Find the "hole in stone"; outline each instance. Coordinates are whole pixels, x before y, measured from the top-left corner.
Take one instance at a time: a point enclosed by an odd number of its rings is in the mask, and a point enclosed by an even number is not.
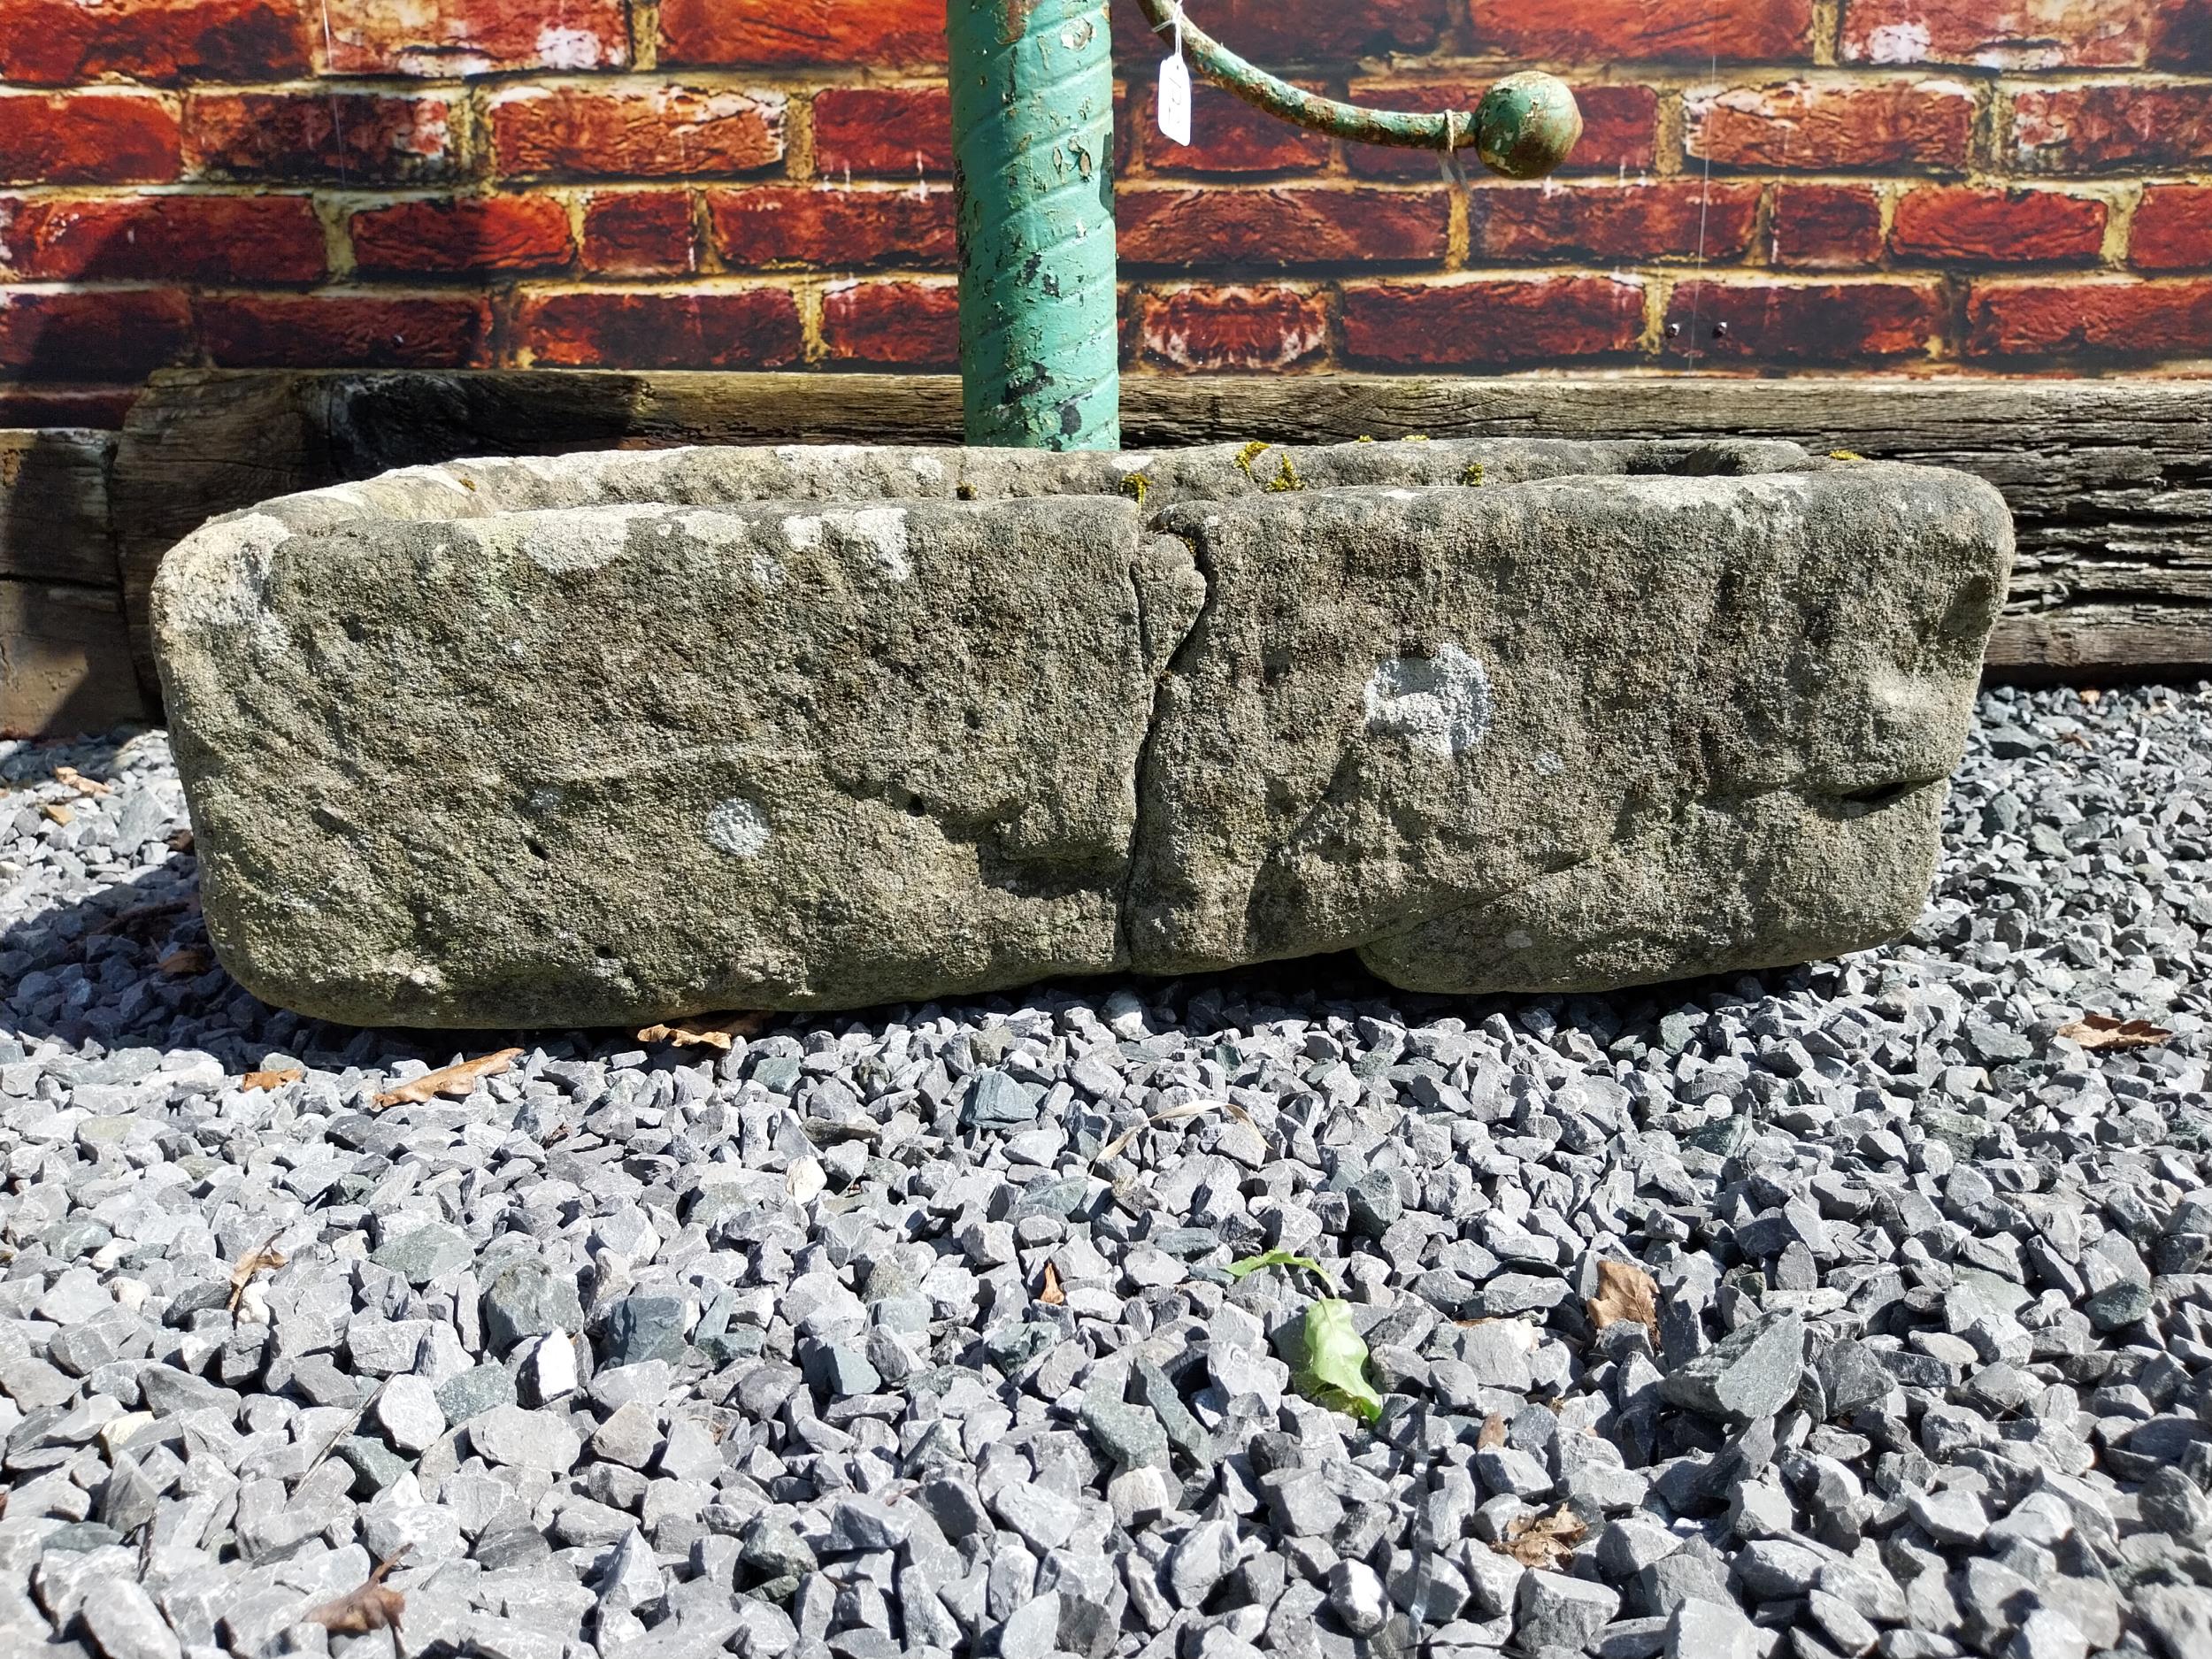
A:
[[[1701,445],[1685,449],[1642,452],[1632,457],[1626,470],[1630,474],[1684,477],[1732,477],[1746,475],[1745,457],[1740,452],[1721,445]]]
[[[1871,809],[1877,809],[1894,803],[1922,787],[1922,780],[1909,780],[1878,786],[1846,795],[1841,797],[1845,802]]]
[[[542,861],[549,861],[549,855],[541,842],[533,837],[525,837],[526,849],[533,856]]]
[[[905,803],[905,810],[909,816],[918,818],[926,816],[927,810],[926,802],[918,795],[910,795]]]

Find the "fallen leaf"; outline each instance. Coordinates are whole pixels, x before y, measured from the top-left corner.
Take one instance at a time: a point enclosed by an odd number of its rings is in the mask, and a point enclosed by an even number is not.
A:
[[[764,1031],[773,1017],[769,1013],[755,1011],[714,1016],[699,1016],[670,1024],[654,1024],[638,1031],[635,1038],[641,1042],[667,1042],[680,1048],[710,1048],[726,1054],[739,1037],[750,1038]]]
[[[173,852],[184,853],[192,851],[195,844],[194,832],[188,828],[182,828],[173,832],[167,837],[166,844]]]
[[[407,1080],[373,1097],[377,1107],[404,1103],[424,1103],[439,1095],[465,1099],[479,1080],[505,1071],[524,1051],[518,1048],[510,1048],[475,1060],[460,1062]]]
[[[2099,689],[2093,687],[2084,687],[2079,690],[2078,695],[2080,701],[2088,705],[2094,706],[2101,700],[2102,693]]]
[[[48,803],[42,805],[41,810],[44,817],[59,826],[69,826],[73,820],[73,814],[66,805],[56,803]]]
[[[379,1563],[361,1586],[306,1612],[301,1622],[319,1624],[334,1633],[363,1634],[380,1630],[400,1630],[404,1611],[404,1594],[387,1587],[381,1580],[407,1554],[411,1546],[403,1544],[392,1556]]]
[[[1279,1248],[1229,1263],[1226,1270],[1233,1280],[1240,1280],[1252,1273],[1270,1268],[1302,1269],[1311,1271],[1334,1289],[1334,1280],[1319,1261],[1312,1257]]]
[[[1366,1376],[1368,1348],[1354,1324],[1349,1302],[1333,1297],[1317,1300],[1308,1305],[1302,1323],[1305,1364],[1297,1381],[1303,1391],[1323,1406],[1348,1413],[1368,1423],[1379,1417],[1384,1402]]]
[[[204,972],[213,965],[207,950],[198,947],[185,947],[173,952],[160,959],[157,965],[160,972],[168,977],[187,977]]]
[[[109,934],[133,930],[142,923],[194,911],[197,909],[196,897],[192,900],[170,900],[128,907],[112,915],[90,931],[96,934]]]
[[[1064,1305],[1066,1298],[1058,1271],[1052,1263],[1048,1261],[1044,1265],[1041,1287],[1037,1299],[1041,1302],[1050,1305]]]
[[[2082,1019],[2060,1027],[2056,1034],[2070,1039],[2085,1049],[2131,1048],[2155,1046],[2170,1040],[2174,1033],[2140,1019],[2122,1020],[2105,1015],[2085,1014]]]
[[[1477,1443],[1478,1449],[1494,1449],[1505,1444],[1508,1432],[1507,1420],[1502,1413],[1494,1412],[1488,1416],[1478,1435]]]
[[[1618,1322],[1634,1321],[1656,1333],[1656,1284],[1648,1273],[1634,1263],[1602,1259],[1598,1263],[1598,1291],[1585,1305],[1594,1326],[1601,1331]]]
[[[1508,1523],[1505,1538],[1491,1546],[1532,1569],[1547,1570],[1555,1568],[1586,1535],[1586,1525],[1564,1505],[1547,1515],[1523,1515]]]
[[[99,796],[110,795],[113,791],[113,786],[84,776],[72,767],[63,765],[55,768],[52,774],[54,780],[83,795]]]
[[[290,1068],[273,1068],[253,1071],[243,1075],[241,1085],[242,1091],[270,1091],[303,1079],[305,1074],[304,1069]]]
[[[245,1291],[256,1274],[263,1271],[274,1271],[287,1265],[287,1257],[273,1248],[282,1229],[269,1235],[263,1244],[240,1259],[233,1268],[231,1290],[227,1310],[235,1314]]]

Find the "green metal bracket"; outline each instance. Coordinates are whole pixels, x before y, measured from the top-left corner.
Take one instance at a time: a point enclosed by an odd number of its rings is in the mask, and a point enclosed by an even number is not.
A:
[[[948,0],[948,22],[959,245],[961,356],[966,442],[978,446],[1094,450],[1118,448],[1118,297],[1111,174],[1113,100],[1110,33],[1105,0]],[[1135,0],[1156,31],[1176,31],[1194,73],[1286,121],[1353,142],[1435,150],[1448,161],[1471,147],[1490,170],[1515,179],[1538,178],[1560,165],[1581,134],[1581,118],[1569,88],[1549,74],[1517,73],[1494,84],[1475,111],[1417,113],[1376,111],[1309,93],[1247,63],[1164,0]]]

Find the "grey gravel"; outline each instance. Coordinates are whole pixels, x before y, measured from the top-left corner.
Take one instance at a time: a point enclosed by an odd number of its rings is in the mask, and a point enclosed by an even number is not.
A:
[[[1333,969],[1049,988],[1025,999],[781,1021],[720,1053],[641,1045],[632,1033],[487,1033],[462,1042],[320,1025],[263,1006],[202,959],[179,797],[159,733],[61,747],[0,743],[0,1650],[59,1659],[239,1659],[387,1650],[298,1623],[388,1555],[408,1609],[404,1652],[534,1659],[872,1659],[902,1653],[1182,1659],[1694,1655],[1694,1659],[2200,1659],[2212,1649],[2212,689],[1993,693],[1947,813],[1947,857],[1920,929],[1899,947],[1804,969],[1598,998],[1410,998]],[[1386,1404],[1372,1426],[1306,1400],[1293,1372],[1312,1274],[1227,1268],[1273,1248],[1317,1259],[1351,1304]],[[521,1055],[463,1099],[377,1107],[397,1080],[511,1045]],[[1592,1323],[1599,1261],[1636,1262],[1656,1284],[1656,1325]],[[2173,1034],[2145,1048],[2090,1050],[2058,1033],[2085,1012],[2147,1020]],[[1569,1529],[1538,1571],[1503,1551],[1534,1520]],[[113,787],[100,796],[54,779],[58,764]]]

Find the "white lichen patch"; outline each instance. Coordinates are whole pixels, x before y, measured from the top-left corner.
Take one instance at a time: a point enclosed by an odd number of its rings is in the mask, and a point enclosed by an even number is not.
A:
[[[1489,677],[1480,663],[1455,646],[1445,644],[1432,657],[1391,658],[1378,665],[1364,688],[1367,730],[1374,733],[1401,736],[1415,748],[1442,757],[1456,757],[1481,743],[1490,726],[1492,700]]]
[[[795,515],[783,518],[780,527],[787,541],[794,551],[813,551],[822,544],[823,519],[815,516]]]
[[[767,816],[757,803],[736,796],[718,803],[708,815],[705,830],[706,839],[716,849],[734,857],[753,858],[763,851],[771,835]]]
[[[795,548],[806,550],[819,545],[825,530],[833,537],[839,550],[865,551],[894,580],[905,581],[911,574],[907,514],[904,509],[887,507],[824,512],[818,518],[791,518],[784,521],[785,533]]]

